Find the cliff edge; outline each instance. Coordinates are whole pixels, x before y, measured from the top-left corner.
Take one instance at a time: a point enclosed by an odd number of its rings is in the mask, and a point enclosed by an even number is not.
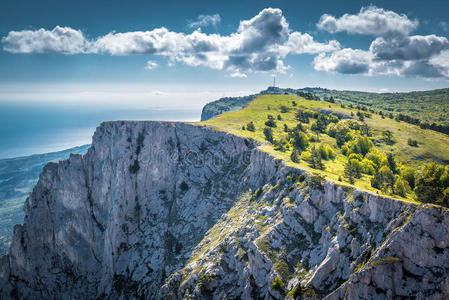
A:
[[[340,186],[329,181],[322,182],[298,169],[291,168],[258,149],[253,141],[210,129],[203,126],[182,123],[117,121],[103,123],[95,133],[91,147],[85,155],[73,155],[66,161],[47,164],[26,204],[24,225],[15,225],[13,240],[7,255],[0,259],[0,299],[80,299],[184,299],[281,299],[285,298],[376,299],[407,297],[442,299],[449,297],[449,216],[448,210],[428,205],[419,206]]]

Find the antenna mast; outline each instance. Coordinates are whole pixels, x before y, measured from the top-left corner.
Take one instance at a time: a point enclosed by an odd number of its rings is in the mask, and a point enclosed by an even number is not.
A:
[[[273,75],[273,87],[276,87],[275,75],[274,77]]]

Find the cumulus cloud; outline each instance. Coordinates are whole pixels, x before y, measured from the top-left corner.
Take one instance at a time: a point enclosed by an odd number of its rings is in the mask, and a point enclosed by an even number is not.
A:
[[[203,14],[198,16],[197,20],[193,21],[190,21],[188,25],[190,28],[194,28],[212,26],[216,26],[221,22],[221,18],[219,14],[209,15],[203,15]]]
[[[338,18],[327,14],[322,15],[317,25],[318,28],[333,33],[342,31],[352,34],[361,34],[377,36],[371,44],[368,50],[346,48],[329,53],[321,53],[316,56],[313,63],[316,70],[334,73],[349,74],[380,75],[417,76],[428,78],[448,78],[447,74],[449,68],[444,62],[445,56],[440,54],[449,46],[449,42],[447,38],[434,35],[409,35],[412,31],[416,29],[419,24],[417,20],[411,20],[405,15],[373,6],[362,8],[358,14],[345,14]]]
[[[76,30],[69,27],[63,27],[57,26],[51,31],[43,29],[36,30],[10,31],[7,36],[2,38],[3,48],[6,51],[14,53],[59,53],[66,54],[87,53],[89,50],[90,44],[80,30]]]
[[[314,41],[313,37],[307,33],[303,34],[299,32],[293,32],[289,37],[286,47],[288,48],[287,51],[293,53],[297,54],[301,54],[305,53],[312,54],[334,51],[340,49],[340,42],[333,40],[328,43],[321,43]]]
[[[321,29],[331,32],[343,32],[374,35],[374,40],[368,50],[346,48],[342,49],[340,43],[335,40],[324,42],[316,41],[312,35],[291,30],[280,9],[266,8],[250,19],[240,21],[236,31],[227,35],[202,33],[201,27],[215,25],[221,21],[219,15],[200,15],[197,20],[190,24],[197,29],[189,33],[171,31],[164,27],[145,31],[113,32],[91,39],[79,30],[57,26],[51,30],[42,29],[34,30],[12,31],[2,38],[3,50],[14,53],[58,53],[68,55],[80,54],[135,55],[160,56],[167,58],[169,67],[178,63],[194,67],[200,66],[218,70],[226,70],[232,77],[243,78],[252,72],[286,72],[290,67],[284,63],[286,56],[309,54],[316,55],[313,61],[314,69],[321,71],[346,74],[417,76],[432,78],[448,78],[449,70],[448,38],[432,35],[409,35],[418,25],[418,21],[410,19],[405,15],[372,6],[361,9],[358,14],[346,14],[338,18],[330,15],[323,15],[317,25]],[[150,59],[144,68],[151,70],[159,65]]]
[[[329,55],[322,53],[315,57],[314,62],[314,67],[316,70],[330,72],[334,73],[351,74],[364,74],[369,72],[370,64],[372,60],[370,53],[366,51],[355,49],[346,48],[341,50],[333,52]]]
[[[424,59],[420,60],[411,60],[407,61],[399,60],[379,60],[369,51],[347,48],[328,54],[322,53],[315,57],[314,62],[314,68],[319,71],[324,71],[332,73],[349,74],[361,74],[370,76],[375,75],[417,76],[427,78],[444,78],[449,79],[449,63],[447,63],[449,56],[449,51],[445,52],[429,60]]]
[[[418,20],[411,20],[405,15],[373,6],[363,7],[358,14],[345,14],[339,18],[326,14],[322,15],[317,25],[319,29],[328,31],[332,33],[345,31],[345,32],[353,34],[362,34],[379,36],[394,35],[400,34],[407,35],[415,29],[418,25]]]
[[[147,63],[145,67],[146,70],[151,70],[156,68],[157,66],[158,68],[158,64],[156,62],[152,61],[147,61]]]
[[[403,60],[416,60],[427,59],[439,53],[449,45],[447,38],[434,35],[430,35],[424,36],[417,35],[413,36],[410,36],[391,38],[378,37],[371,43],[370,50],[376,58],[383,60],[392,60],[396,59]]]
[[[12,31],[2,39],[4,50],[15,53],[48,52],[68,54],[151,55],[163,56],[169,58],[169,66],[179,62],[191,66],[202,66],[219,70],[227,70],[234,74],[242,74],[255,71],[272,71],[285,72],[289,67],[284,64],[283,59],[290,54],[317,53],[335,50],[339,48],[339,42],[320,43],[315,41],[311,35],[295,32],[291,33],[287,22],[280,9],[268,8],[261,11],[251,19],[240,21],[237,31],[228,35],[212,34],[205,34],[199,28],[191,33],[174,32],[162,27],[151,30],[118,33],[112,32],[91,40],[87,39],[81,31],[72,29],[68,27],[56,27],[51,31],[43,29],[32,31]],[[209,16],[203,15],[198,18],[196,25],[218,24],[219,20],[219,15]]]

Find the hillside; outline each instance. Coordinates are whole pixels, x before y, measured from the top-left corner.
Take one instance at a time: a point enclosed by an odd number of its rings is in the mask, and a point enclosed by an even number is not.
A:
[[[443,164],[449,161],[449,136],[430,130],[426,130],[414,125],[380,115],[334,103],[316,100],[309,100],[293,95],[263,95],[249,103],[241,110],[224,114],[204,122],[202,124],[237,135],[251,138],[262,144],[261,149],[288,162],[288,164],[321,174],[328,178],[387,195],[404,198],[410,201],[429,201],[429,196],[424,200],[422,193],[430,193],[430,191],[413,191],[417,182],[421,182],[424,187],[430,185],[424,182],[426,178],[421,176],[425,165],[432,162]],[[443,191],[449,184],[444,177],[438,191],[433,191],[435,200],[440,192],[441,200],[446,197]],[[254,127],[254,131],[248,130],[250,122]],[[443,166],[441,172],[448,172],[448,168]],[[267,137],[264,131],[269,131],[272,137]],[[319,154],[314,157],[314,152]]]
[[[298,89],[270,87],[254,96],[266,94],[283,94],[285,93],[295,95],[298,93],[308,93],[323,100],[331,97],[338,103],[356,106],[360,105],[377,112],[381,111],[385,114],[392,114],[395,116],[402,114],[406,116],[419,119],[422,123],[424,121],[430,125],[432,124],[449,126],[449,89],[440,89],[425,91],[421,91],[402,93],[375,93],[355,91],[343,91],[320,88],[306,88]],[[239,109],[243,107],[254,98],[237,97],[235,98],[225,98],[209,103],[204,107],[201,121],[206,121],[212,117],[222,113]],[[446,129],[445,133],[449,133],[448,129]],[[435,111],[435,107],[440,108]]]
[[[15,226],[13,240],[8,254],[0,259],[0,298],[5,299],[243,299],[346,299],[361,296],[368,299],[438,297],[442,299],[449,297],[449,211],[442,208],[399,201],[320,179],[299,168],[290,166],[259,149],[269,149],[269,145],[262,146],[247,138],[211,129],[205,126],[181,123],[116,121],[104,123],[97,129],[87,155],[72,155],[68,160],[47,164],[26,203],[24,224]],[[265,96],[274,107],[272,96]],[[247,107],[260,103],[257,99]]]
[[[6,253],[11,240],[14,225],[23,223],[24,212],[23,209],[23,204],[37,182],[42,169],[47,163],[60,161],[68,158],[70,153],[83,154],[86,152],[89,145],[86,145],[57,152],[0,160],[0,256]]]

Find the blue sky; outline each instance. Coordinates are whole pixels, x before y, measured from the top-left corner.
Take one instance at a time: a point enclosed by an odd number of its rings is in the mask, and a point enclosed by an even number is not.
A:
[[[94,91],[98,94],[117,91],[124,93],[137,90],[169,92],[188,93],[214,91],[218,95],[260,90],[269,85],[274,74],[281,86],[298,88],[308,86],[317,86],[340,89],[379,91],[403,91],[449,87],[449,20],[447,15],[449,2],[442,0],[413,1],[172,1],[42,1],[2,0],[0,4],[0,35],[2,39],[0,55],[0,100],[45,98],[50,89],[62,97],[67,92]]]

